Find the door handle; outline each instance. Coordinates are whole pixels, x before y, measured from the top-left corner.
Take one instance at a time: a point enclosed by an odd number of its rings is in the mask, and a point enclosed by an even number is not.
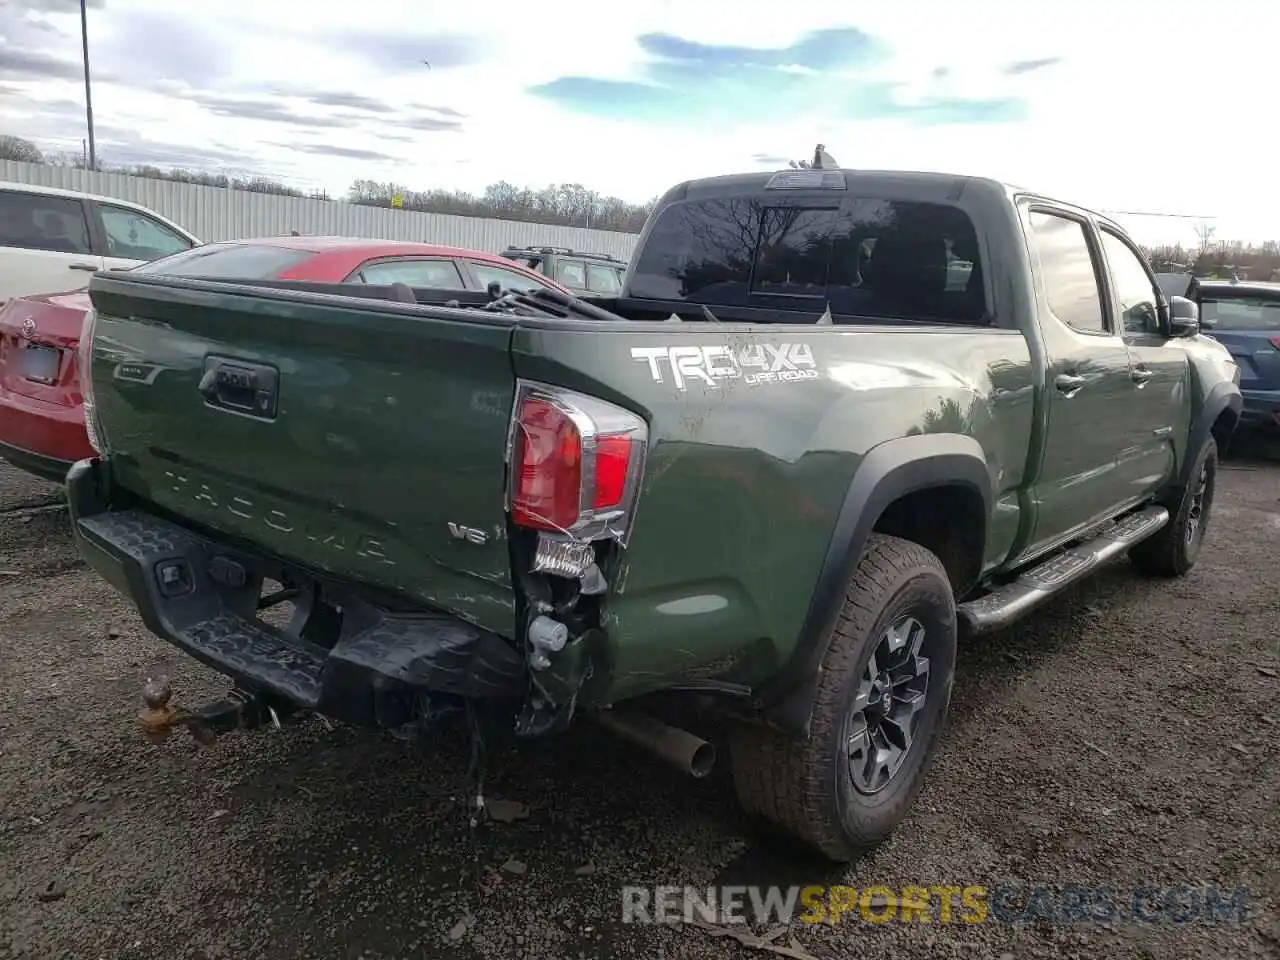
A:
[[[68,269],[89,272],[96,272],[101,269],[98,265],[93,264],[73,263],[68,265]]]
[[[1131,370],[1131,378],[1136,383],[1139,388],[1145,385],[1153,376],[1153,372],[1146,368],[1135,368]]]
[[[1074,395],[1086,383],[1086,378],[1082,376],[1067,374],[1060,374],[1054,379],[1055,387],[1068,398]]]

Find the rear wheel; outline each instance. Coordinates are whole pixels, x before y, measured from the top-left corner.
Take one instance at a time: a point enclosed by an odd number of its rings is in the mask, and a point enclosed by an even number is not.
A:
[[[1133,547],[1129,554],[1133,566],[1142,573],[1153,576],[1178,577],[1187,573],[1195,563],[1203,543],[1214,499],[1218,458],[1216,442],[1211,436],[1201,449],[1190,473],[1192,481],[1181,493],[1170,521],[1153,536]]]
[[[847,861],[888,836],[904,817],[918,792],[943,726],[953,680],[956,643],[955,605],[947,575],[936,555],[913,542],[874,534],[852,580],[820,672],[808,739],[799,739],[768,729],[747,726],[736,731],[730,745],[735,786],[744,810],[800,840],[832,860]]]

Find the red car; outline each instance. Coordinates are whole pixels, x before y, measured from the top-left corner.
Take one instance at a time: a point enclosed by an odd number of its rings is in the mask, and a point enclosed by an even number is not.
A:
[[[569,293],[560,283],[499,256],[475,250],[409,242],[354,238],[290,236],[210,243],[139,266],[129,272],[208,279],[263,280],[292,280],[334,283],[404,284],[417,288],[484,291],[495,281],[504,289],[548,288]],[[0,309],[0,457],[28,472],[61,483],[72,462],[94,455],[85,431],[77,367],[77,348],[82,324],[90,303],[86,289],[62,293],[13,298]]]

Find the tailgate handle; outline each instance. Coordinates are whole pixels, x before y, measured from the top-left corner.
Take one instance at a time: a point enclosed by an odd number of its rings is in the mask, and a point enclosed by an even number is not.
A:
[[[279,374],[275,367],[227,358],[211,356],[205,359],[204,372],[198,386],[206,405],[217,409],[268,420],[274,419],[277,411]]]

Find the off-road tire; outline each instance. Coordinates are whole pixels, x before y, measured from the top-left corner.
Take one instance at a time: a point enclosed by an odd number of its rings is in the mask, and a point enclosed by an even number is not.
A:
[[[756,725],[742,725],[730,737],[731,766],[737,795],[745,813],[798,840],[833,861],[848,862],[887,837],[906,814],[919,791],[945,721],[953,683],[956,642],[955,600],[945,570],[936,555],[918,544],[887,535],[873,534],[852,578],[819,673],[807,739]],[[846,766],[845,721],[861,674],[885,630],[906,613],[917,619],[930,634],[929,680],[913,743],[896,775],[881,792],[867,796],[852,789]]]
[[[1182,577],[1194,566],[1202,546],[1210,517],[1215,494],[1218,453],[1216,442],[1211,436],[1200,450],[1189,474],[1190,483],[1179,492],[1176,504],[1170,508],[1171,516],[1169,522],[1154,535],[1132,547],[1129,553],[1131,563],[1141,574],[1160,577]],[[1198,527],[1195,535],[1189,542],[1187,534],[1202,475],[1206,484],[1199,514]]]

